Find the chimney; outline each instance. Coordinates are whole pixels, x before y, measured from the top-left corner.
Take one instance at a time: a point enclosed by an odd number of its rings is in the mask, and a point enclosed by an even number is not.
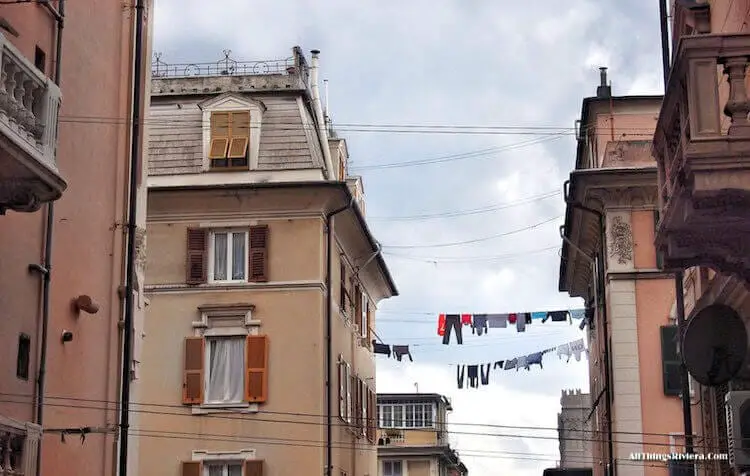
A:
[[[600,84],[597,88],[596,95],[597,98],[607,98],[611,97],[611,86],[607,84],[607,67],[600,67]]]

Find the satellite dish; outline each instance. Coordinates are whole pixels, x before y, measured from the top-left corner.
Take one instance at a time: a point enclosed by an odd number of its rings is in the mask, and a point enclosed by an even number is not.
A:
[[[748,334],[744,323],[735,310],[728,306],[720,304],[714,304],[699,311],[689,322],[686,328],[681,350],[684,361],[690,375],[699,383],[706,386],[718,386],[728,382],[740,372],[747,354],[748,342]]]

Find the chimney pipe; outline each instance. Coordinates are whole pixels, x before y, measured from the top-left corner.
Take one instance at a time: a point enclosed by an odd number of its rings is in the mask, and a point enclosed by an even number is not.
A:
[[[597,88],[596,96],[599,98],[607,98],[611,97],[611,87],[607,83],[607,67],[600,67],[600,84]]]
[[[311,86],[311,96],[314,112],[318,125],[318,133],[320,138],[321,146],[325,164],[325,175],[328,180],[334,180],[336,179],[329,147],[326,123],[322,108],[318,81],[319,69],[319,50],[311,50],[310,82]]]

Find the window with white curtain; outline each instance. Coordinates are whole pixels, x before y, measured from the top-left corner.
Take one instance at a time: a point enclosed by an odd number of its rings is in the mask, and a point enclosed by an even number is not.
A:
[[[242,465],[239,463],[209,463],[204,465],[204,476],[242,476]]]
[[[435,419],[434,417],[435,405],[431,403],[401,403],[397,404],[378,404],[378,410],[381,428],[435,428]]]
[[[248,243],[248,231],[217,231],[211,233],[211,243],[210,276],[212,282],[243,282],[247,280],[247,275],[248,259],[247,255]]]
[[[207,337],[206,366],[206,390],[205,395],[206,403],[241,403],[244,399],[245,347],[246,338],[238,335],[229,337]]]
[[[391,461],[385,460],[387,461],[383,461],[383,476],[403,476],[402,461],[398,460]]]

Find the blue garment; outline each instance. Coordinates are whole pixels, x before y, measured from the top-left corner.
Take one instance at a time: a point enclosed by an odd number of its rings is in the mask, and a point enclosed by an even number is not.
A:
[[[532,312],[531,315],[532,319],[543,319],[546,317],[547,313],[548,312]]]
[[[542,357],[544,352],[536,352],[538,353],[529,354],[526,358],[526,369],[530,371],[530,365],[536,364],[540,366],[540,368],[543,368],[542,361]]]

